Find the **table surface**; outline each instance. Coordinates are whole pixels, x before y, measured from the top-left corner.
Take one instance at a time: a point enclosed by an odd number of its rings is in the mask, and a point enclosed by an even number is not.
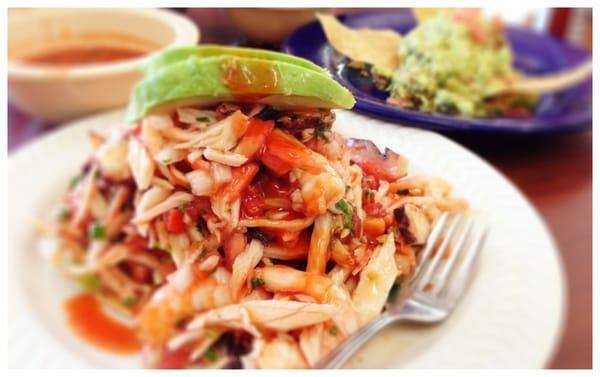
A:
[[[559,345],[549,364],[550,368],[592,368],[592,134],[591,130],[572,134],[526,137],[491,137],[468,135],[447,135],[475,152],[502,172],[518,187],[540,212],[558,244],[565,267],[568,284],[568,305],[565,328]],[[9,154],[23,145],[48,131],[49,127],[40,121],[32,119],[8,104],[8,146]],[[215,10],[207,12],[188,14],[196,21],[202,24],[203,40],[216,42],[239,43],[239,35],[234,32],[222,11]],[[219,37],[224,35],[228,40]]]

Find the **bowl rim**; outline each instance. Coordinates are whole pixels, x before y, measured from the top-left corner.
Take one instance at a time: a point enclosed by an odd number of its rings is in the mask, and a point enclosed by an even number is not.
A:
[[[128,73],[137,69],[141,64],[150,59],[159,52],[174,47],[199,43],[200,29],[190,20],[172,11],[161,9],[152,9],[102,8],[102,10],[125,13],[134,16],[142,14],[150,17],[156,22],[165,24],[172,29],[174,35],[171,41],[165,46],[139,58],[129,59],[123,61],[93,65],[69,66],[48,66],[28,65],[8,60],[7,65],[9,78],[30,78],[51,79],[80,78]],[[94,8],[67,8],[65,9],[47,9],[53,11],[94,11]],[[56,12],[57,17],[64,17],[64,13]]]

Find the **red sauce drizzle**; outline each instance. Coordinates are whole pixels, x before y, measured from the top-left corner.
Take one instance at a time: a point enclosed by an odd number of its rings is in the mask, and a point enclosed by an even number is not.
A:
[[[98,347],[113,353],[120,354],[131,354],[139,351],[141,347],[140,343],[134,330],[122,324],[108,316],[102,309],[100,305],[94,296],[90,294],[80,294],[67,300],[65,304],[65,308],[70,326],[77,334],[90,343]]]

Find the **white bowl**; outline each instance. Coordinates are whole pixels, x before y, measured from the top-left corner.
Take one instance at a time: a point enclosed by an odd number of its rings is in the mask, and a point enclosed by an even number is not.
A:
[[[10,102],[31,115],[53,123],[68,120],[89,113],[96,112],[126,104],[132,87],[141,76],[138,66],[153,54],[133,59],[90,65],[66,66],[28,64],[20,59],[36,52],[49,50],[50,47],[94,42],[99,43],[138,46],[142,43],[153,46],[154,52],[172,47],[197,44],[200,32],[190,20],[169,11],[150,9],[88,9],[51,9],[13,10],[9,11],[8,34],[8,66],[9,98]]]

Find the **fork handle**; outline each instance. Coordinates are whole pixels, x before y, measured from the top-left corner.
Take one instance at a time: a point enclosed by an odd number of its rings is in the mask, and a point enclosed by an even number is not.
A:
[[[339,345],[326,357],[318,362],[314,367],[316,369],[337,369],[342,367],[349,358],[353,355],[370,339],[383,328],[393,322],[393,318],[388,314],[384,314],[360,329],[347,338],[343,343]]]

